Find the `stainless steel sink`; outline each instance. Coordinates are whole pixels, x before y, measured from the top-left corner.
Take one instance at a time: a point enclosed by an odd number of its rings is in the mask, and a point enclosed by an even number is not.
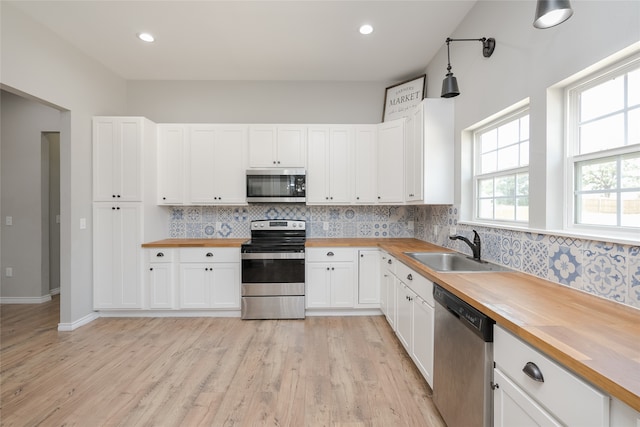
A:
[[[465,255],[457,253],[444,253],[422,252],[405,252],[405,254],[421,263],[429,268],[438,272],[497,272],[514,271],[508,268],[485,261],[477,261]]]

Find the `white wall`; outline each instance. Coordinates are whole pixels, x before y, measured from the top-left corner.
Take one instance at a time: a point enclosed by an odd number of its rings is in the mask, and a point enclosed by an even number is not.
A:
[[[13,277],[6,277],[2,274],[1,298],[37,298],[48,295],[48,281],[44,287],[43,280],[48,280],[48,268],[42,268],[48,266],[48,246],[43,253],[42,238],[49,230],[41,221],[48,211],[48,191],[47,195],[47,206],[43,206],[42,193],[42,149],[41,132],[59,130],[61,117],[59,111],[36,102],[2,91],[1,100],[1,132],[0,149],[2,153],[2,162],[0,170],[2,176],[0,194],[3,202],[0,216],[3,220],[2,249],[2,273],[8,267],[13,268]],[[7,226],[4,221],[8,215],[12,217],[13,225]]]
[[[0,58],[0,83],[2,87],[54,106],[62,111],[61,140],[61,323],[70,324],[92,313],[92,255],[91,226],[84,230],[79,229],[79,218],[91,219],[91,118],[95,115],[121,115],[125,113],[126,95],[126,82],[99,64],[85,56],[55,35],[5,2],[0,4],[1,33]],[[7,255],[5,248],[2,253],[3,257]]]
[[[547,109],[547,88],[606,58],[622,49],[640,41],[640,1],[602,1],[572,0],[574,15],[567,21],[553,28],[542,30],[532,27],[536,4],[534,0],[520,1],[482,1],[477,3],[451,37],[458,38],[495,37],[497,46],[492,57],[484,59],[480,42],[454,42],[450,44],[452,70],[458,81],[461,93],[455,100],[456,205],[461,201],[461,131],[526,98],[530,98],[530,132],[531,137],[530,182],[545,183],[532,188],[530,205],[531,225],[537,228],[557,228],[562,221],[550,206],[562,204],[561,187],[556,180],[547,180],[561,164],[554,163],[552,159],[562,153],[561,141],[547,139],[557,125],[553,115]],[[428,97],[439,97],[447,63],[447,54],[445,45],[427,67]],[[552,120],[546,119],[550,113]]]
[[[128,115],[142,115],[158,123],[358,123],[380,123],[382,116],[385,88],[390,85],[383,82],[342,82],[216,81],[129,81],[127,85],[127,105]]]

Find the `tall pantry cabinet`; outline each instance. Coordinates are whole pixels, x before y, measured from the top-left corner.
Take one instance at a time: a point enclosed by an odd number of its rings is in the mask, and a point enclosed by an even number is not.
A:
[[[155,159],[145,159],[144,153],[152,153],[156,137],[156,125],[143,117],[94,117],[93,122],[93,274],[94,309],[139,309],[143,307],[142,265],[143,221],[145,192],[145,166],[153,170]]]

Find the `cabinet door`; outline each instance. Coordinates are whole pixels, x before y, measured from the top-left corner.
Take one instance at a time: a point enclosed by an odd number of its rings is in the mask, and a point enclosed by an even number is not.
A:
[[[308,160],[306,184],[306,195],[307,203],[312,204],[324,204],[329,202],[330,191],[329,182],[330,182],[328,169],[329,159],[329,141],[330,135],[328,127],[309,127],[308,154]]]
[[[189,263],[184,263],[180,265],[180,308],[195,309],[205,309],[211,307],[211,287],[213,272],[213,264]]]
[[[404,119],[398,119],[392,121],[380,124],[378,130],[378,178],[377,182],[378,190],[378,202],[387,204],[396,203],[404,203]]]
[[[413,305],[413,301],[416,295],[404,283],[400,282],[396,288],[397,294],[397,323],[396,332],[401,342],[409,354],[413,354],[412,341]]]
[[[423,197],[423,167],[422,163],[423,159],[423,126],[424,122],[423,115],[423,104],[421,103],[412,110],[407,118],[406,125],[406,129],[405,148],[406,152],[405,159],[405,201],[420,201]]]
[[[212,277],[213,275],[211,294],[211,305],[213,308],[226,309],[240,309],[240,263],[215,263],[213,268]]]
[[[149,299],[148,304],[150,309],[171,309],[175,308],[174,303],[174,282],[173,278],[174,272],[174,267],[173,263],[151,263],[147,275],[147,283]]]
[[[93,189],[94,201],[142,201],[142,120],[137,118],[97,117],[93,121]]]
[[[306,270],[306,294],[305,296],[307,308],[328,308],[330,305],[330,276],[331,278],[330,264],[326,263],[307,263]]]
[[[142,209],[139,203],[125,204],[98,203],[94,207],[94,238],[93,255],[94,309],[137,309],[142,307],[142,276],[142,252],[140,248],[142,241],[141,225],[142,221]]]
[[[257,168],[266,167],[277,167],[276,160],[276,148],[277,132],[275,126],[263,125],[254,125],[249,127],[249,167]]]
[[[494,390],[494,426],[499,427],[509,427],[513,426],[524,427],[553,426],[561,426],[562,424],[556,420],[530,397],[526,394],[515,384],[498,369],[494,369],[494,382],[497,386]]]
[[[158,205],[178,205],[183,203],[184,199],[184,173],[183,169],[185,144],[186,144],[186,127],[181,125],[159,125],[158,152],[158,168],[157,172],[158,194]]]
[[[413,312],[413,351],[412,358],[429,385],[433,387],[433,368],[434,334],[434,317],[435,309],[419,296],[414,299]]]
[[[278,126],[277,133],[277,146],[276,167],[306,167],[306,127],[302,126]]]
[[[194,204],[213,204],[216,196],[214,188],[215,170],[213,166],[215,154],[215,146],[217,137],[215,127],[203,125],[191,128],[190,132],[187,167],[189,203]]]
[[[329,198],[330,203],[350,203],[352,188],[351,182],[352,154],[352,142],[351,129],[347,127],[341,127],[339,128],[331,128],[330,133],[329,162],[329,187],[330,191]]]
[[[354,306],[355,275],[354,264],[350,262],[346,263],[333,263],[330,268],[331,268],[330,302],[331,307],[338,308],[353,308]]]
[[[247,130],[246,126],[221,126],[218,130],[218,136],[215,141],[213,159],[213,163],[209,166],[213,169],[214,193],[214,200],[216,204],[246,204],[246,182],[245,182],[247,163]]]
[[[359,254],[358,292],[358,304],[372,304],[376,305],[380,304],[380,258],[379,251],[375,250],[360,250]]]
[[[388,284],[387,289],[387,320],[392,329],[395,331],[397,330],[397,296],[398,292],[396,290],[401,284],[397,277],[388,271],[389,278],[387,284]]]
[[[452,204],[454,191],[454,143],[454,111],[452,99],[434,99],[430,98],[422,101],[424,109],[423,122],[423,194],[424,203],[435,204]]]
[[[355,166],[354,171],[354,202],[360,204],[374,204],[377,200],[377,125],[369,126],[356,126],[354,141],[355,147],[354,162]]]

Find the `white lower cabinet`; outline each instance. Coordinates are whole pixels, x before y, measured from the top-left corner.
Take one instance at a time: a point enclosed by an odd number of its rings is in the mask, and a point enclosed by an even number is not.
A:
[[[357,305],[363,307],[371,307],[376,308],[380,307],[380,255],[378,250],[358,250],[358,277],[357,300]]]
[[[306,308],[310,309],[319,308],[354,308],[355,302],[355,285],[357,280],[354,258],[354,248],[311,248],[306,250]]]
[[[610,418],[609,412],[610,398],[595,388],[496,324],[494,328],[494,358],[495,362],[494,377],[494,425],[499,427],[516,426],[554,426],[563,425],[587,427],[591,426],[608,427]]]
[[[399,262],[392,256],[382,251],[380,255],[381,293],[381,308],[389,324],[395,332],[403,346],[429,385],[433,386],[434,315],[435,311],[434,302],[432,294],[433,288],[433,283],[407,266]]]
[[[160,249],[146,249],[146,273],[147,307],[150,309],[176,309],[176,299],[175,295],[176,289],[176,271],[173,258],[174,254],[173,250],[165,248]]]
[[[240,308],[240,257],[239,248],[184,248],[179,250],[179,307],[185,309],[231,309],[236,310]]]
[[[142,240],[142,203],[121,203],[100,202],[94,203],[93,214],[94,237],[93,246],[93,275],[94,309],[139,309],[143,307],[142,294],[142,254],[140,247]]]

